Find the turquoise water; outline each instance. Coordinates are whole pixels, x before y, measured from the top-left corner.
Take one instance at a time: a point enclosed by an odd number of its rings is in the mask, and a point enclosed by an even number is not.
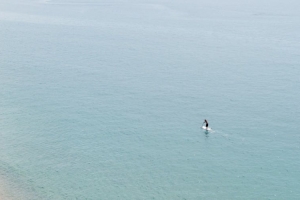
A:
[[[66,0],[56,1],[0,1],[0,178],[7,191],[7,199],[113,199],[229,199],[300,199],[300,137],[299,133],[300,107],[300,52],[299,3],[291,0],[282,2],[255,1],[251,3],[230,1],[220,4],[216,1],[205,2],[187,1],[95,1]],[[200,128],[205,117],[209,121],[213,131],[207,132]]]

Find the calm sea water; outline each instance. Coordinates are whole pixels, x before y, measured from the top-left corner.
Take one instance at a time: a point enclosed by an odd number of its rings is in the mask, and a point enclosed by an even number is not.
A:
[[[64,0],[56,1],[14,0],[10,1],[0,0],[0,186],[5,192],[5,199],[49,199],[53,200],[72,199],[138,199],[205,199],[209,200],[220,199],[230,200],[247,199],[281,199],[300,200],[300,135],[299,131],[300,109],[300,26],[299,3],[295,1],[254,1],[250,3],[229,1],[221,3],[217,1],[150,1]],[[205,117],[213,129],[209,133],[200,128]]]

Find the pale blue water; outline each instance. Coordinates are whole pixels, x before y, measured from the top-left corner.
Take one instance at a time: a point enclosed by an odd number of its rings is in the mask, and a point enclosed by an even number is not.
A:
[[[16,199],[129,199],[205,199],[209,200],[220,199],[232,200],[243,199],[300,199],[300,137],[299,133],[300,107],[300,26],[299,3],[295,1],[254,1],[250,3],[229,1],[221,3],[216,1],[122,1],[92,0],[88,1],[72,0],[50,1],[18,0],[8,1],[0,0],[0,178],[7,189],[7,198]],[[214,131],[207,132],[200,128],[205,117]]]

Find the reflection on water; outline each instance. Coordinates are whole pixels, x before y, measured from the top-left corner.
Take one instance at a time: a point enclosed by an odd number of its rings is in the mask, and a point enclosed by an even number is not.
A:
[[[207,130],[204,131],[206,137],[208,138],[209,136],[209,131]]]

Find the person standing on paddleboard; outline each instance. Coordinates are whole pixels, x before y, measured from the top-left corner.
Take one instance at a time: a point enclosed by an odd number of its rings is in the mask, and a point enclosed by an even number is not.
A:
[[[205,119],[203,123],[207,124],[205,125],[207,130],[208,126],[209,125],[207,120]]]

